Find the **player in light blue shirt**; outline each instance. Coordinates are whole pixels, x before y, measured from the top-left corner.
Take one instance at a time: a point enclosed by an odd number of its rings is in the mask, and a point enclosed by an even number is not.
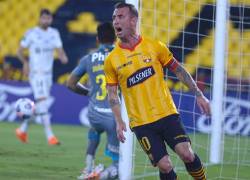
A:
[[[116,132],[116,125],[114,117],[110,108],[109,103],[107,97],[106,82],[103,68],[105,58],[108,54],[113,49],[116,38],[115,33],[113,27],[111,23],[102,23],[97,28],[97,40],[100,44],[97,50],[83,57],[80,61],[78,65],[72,72],[67,82],[68,88],[76,93],[89,96],[88,116],[91,126],[88,133],[88,145],[86,155],[86,167],[83,173],[77,179],[87,179],[90,174],[93,173],[93,169],[96,150],[98,146],[100,140],[100,136],[103,132],[107,132],[107,142],[106,147],[105,154],[111,158],[113,162],[111,166],[101,173],[103,177],[99,179],[108,179],[117,178],[118,174],[119,145]],[[86,87],[79,83],[80,78],[87,73],[89,77],[90,89],[86,88]]]

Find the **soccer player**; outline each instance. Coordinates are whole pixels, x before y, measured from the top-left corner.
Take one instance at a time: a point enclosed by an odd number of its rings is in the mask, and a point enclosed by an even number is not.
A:
[[[107,137],[107,141],[105,154],[111,158],[113,163],[105,170],[100,174],[100,179],[112,179],[117,178],[118,174],[119,143],[115,129],[116,129],[116,123],[111,109],[107,98],[107,94],[105,77],[103,69],[104,67],[104,59],[113,48],[114,47],[113,43],[115,42],[116,38],[114,29],[111,23],[106,22],[101,24],[97,28],[97,42],[100,44],[98,49],[91,53],[85,56],[81,59],[79,64],[72,72],[67,82],[68,88],[75,92],[79,94],[85,95],[89,95],[88,116],[91,126],[88,133],[88,145],[87,149],[85,163],[86,161],[86,167],[78,179],[87,179],[94,176],[99,174],[97,172],[93,171],[95,155],[100,139],[101,134],[106,131]],[[86,73],[88,74],[91,88],[89,90],[79,83],[80,78]]]
[[[207,114],[210,114],[210,108],[208,100],[198,88],[191,76],[175,58],[166,46],[162,42],[145,37],[143,37],[137,32],[138,12],[133,5],[125,3],[117,3],[113,15],[113,24],[119,41],[117,45],[109,55],[105,61],[104,70],[106,77],[109,102],[115,116],[117,124],[117,131],[118,139],[122,142],[126,141],[123,132],[127,128],[121,116],[119,98],[117,94],[118,84],[123,94],[128,114],[130,127],[135,134],[143,149],[147,154],[153,165],[159,167],[159,175],[161,180],[174,180],[178,178],[175,172],[166,148],[165,143],[167,143],[170,147],[181,159],[184,163],[189,174],[195,179],[206,179],[205,171],[200,159],[192,150],[190,140],[184,129],[179,115],[175,106],[169,90],[165,83],[164,78],[163,68],[167,68],[176,74],[176,76],[192,90],[196,96],[197,102],[202,111]]]
[[[29,81],[32,89],[35,101],[36,107],[36,118],[39,118],[44,126],[45,132],[47,139],[49,145],[56,145],[61,144],[57,138],[52,131],[50,119],[48,103],[48,99],[50,95],[50,91],[52,83],[53,55],[55,49],[58,54],[60,61],[64,64],[68,63],[68,59],[64,51],[62,46],[62,42],[58,31],[54,28],[50,27],[52,20],[52,16],[51,12],[47,9],[42,9],[40,12],[39,25],[27,31],[20,43],[20,46],[17,53],[18,58],[22,62],[23,66],[23,73],[29,77]],[[28,119],[24,119],[20,127],[16,129],[16,135],[23,143],[27,142]],[[29,49],[29,60],[25,57],[24,53],[25,49]]]

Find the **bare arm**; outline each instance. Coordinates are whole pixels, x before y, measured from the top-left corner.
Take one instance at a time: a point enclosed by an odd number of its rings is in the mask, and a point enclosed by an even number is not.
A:
[[[67,64],[68,62],[68,58],[63,48],[57,48],[56,51],[57,49],[58,56],[60,60],[63,64]]]
[[[178,61],[174,59],[174,63],[176,63],[177,64],[175,69],[172,70],[176,75],[180,81],[181,81],[186,85],[187,85],[192,92],[196,95],[197,99],[198,106],[199,106],[202,112],[208,115],[210,114],[210,108],[209,101],[203,94],[201,90],[200,90],[190,74],[191,73],[188,73],[182,65],[177,62]]]
[[[28,62],[28,61],[24,55],[25,48],[24,48],[21,46],[20,46],[17,51],[17,56],[18,58],[23,64]]]
[[[22,46],[20,46],[17,51],[17,55],[18,59],[22,62],[23,66],[23,74],[27,76],[29,72],[29,67],[27,58],[24,56],[25,47],[24,49]]]
[[[68,88],[69,89],[74,92],[78,94],[84,95],[88,95],[89,90],[85,86],[80,83],[79,84],[80,77],[76,76],[72,74],[71,73],[68,79],[66,84]]]
[[[108,94],[108,100],[110,104],[110,106],[114,114],[117,126],[117,136],[120,141],[123,142],[125,141],[125,137],[123,133],[123,131],[126,131],[126,126],[123,120],[122,121],[121,113],[121,109],[120,102],[118,94],[118,88],[115,84],[115,86],[107,86]]]
[[[194,80],[193,79],[189,72],[186,71],[184,67],[180,64],[178,64],[178,65],[174,71],[173,71],[176,75],[180,81],[181,81],[186,85],[187,85],[192,92],[197,96],[201,96],[203,95],[201,91],[198,87]]]

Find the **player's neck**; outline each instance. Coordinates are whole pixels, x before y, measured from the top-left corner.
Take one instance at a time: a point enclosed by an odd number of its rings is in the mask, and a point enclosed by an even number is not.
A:
[[[141,40],[141,36],[139,34],[136,34],[129,36],[126,38],[121,38],[120,41],[120,47],[127,49],[134,49],[134,48]]]
[[[40,29],[44,31],[48,31],[46,30],[50,27],[46,26],[43,26],[39,25]]]

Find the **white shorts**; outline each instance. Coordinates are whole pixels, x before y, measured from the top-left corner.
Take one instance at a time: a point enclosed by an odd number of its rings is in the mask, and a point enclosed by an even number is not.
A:
[[[50,74],[30,74],[30,75],[29,79],[30,83],[33,93],[35,101],[36,100],[42,98],[48,98],[50,96],[50,92],[52,84],[52,75]]]

